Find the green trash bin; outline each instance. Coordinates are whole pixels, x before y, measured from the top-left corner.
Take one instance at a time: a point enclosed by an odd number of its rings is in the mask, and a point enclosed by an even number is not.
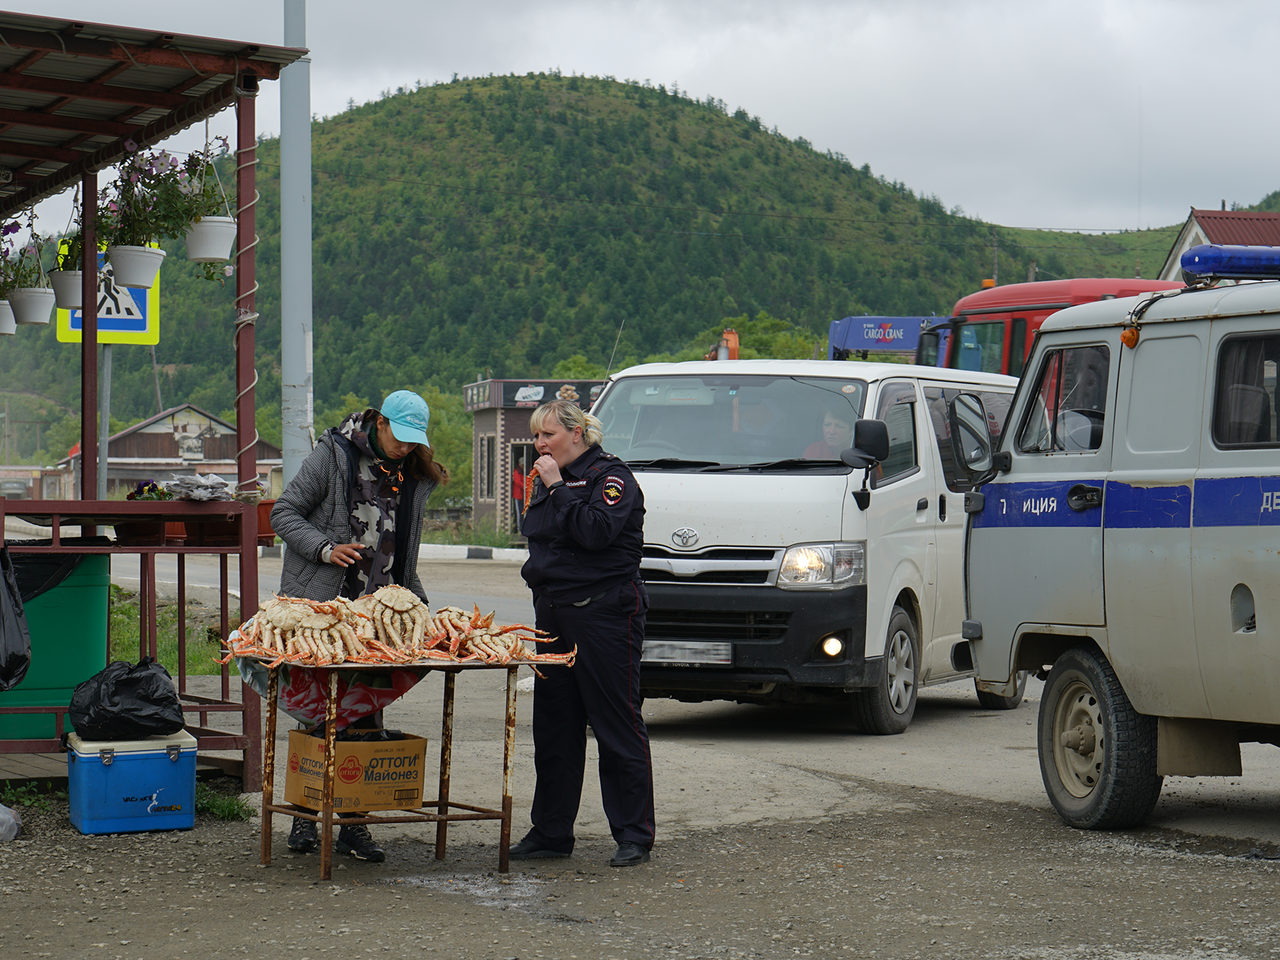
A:
[[[101,554],[25,554],[10,549],[22,597],[31,640],[31,663],[25,678],[13,689],[0,693],[0,707],[68,706],[75,687],[106,667],[110,556]],[[53,739],[57,734],[54,714],[0,714],[0,739]]]

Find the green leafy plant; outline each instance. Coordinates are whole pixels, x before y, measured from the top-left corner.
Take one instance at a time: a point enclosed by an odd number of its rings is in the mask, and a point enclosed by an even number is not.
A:
[[[81,230],[78,228],[64,236],[60,240],[55,266],[57,270],[75,271],[82,269],[83,257],[83,236]]]
[[[21,224],[16,221],[11,221],[0,228],[0,299],[5,299],[13,288],[18,286],[18,269],[20,254],[12,238],[21,228]]]
[[[211,148],[190,153],[184,161],[166,151],[141,150],[132,139],[124,144],[130,155],[118,166],[116,180],[101,192],[99,232],[109,245],[146,246],[163,238],[180,236],[192,224],[207,216],[214,216],[226,210],[226,199],[212,165],[214,157]],[[218,138],[225,152],[226,138]]]
[[[13,808],[19,806],[33,810],[48,811],[53,808],[54,801],[67,799],[67,791],[63,789],[55,789],[51,783],[46,781],[43,791],[34,782],[24,781],[16,784],[12,781],[6,780],[0,790],[0,804]]]
[[[42,250],[45,240],[33,231],[27,244],[20,248],[16,264],[14,288],[42,288],[50,285],[42,263]]]
[[[214,659],[220,655],[221,642],[218,621],[218,610],[189,601],[185,612],[186,666],[188,675],[216,675],[223,669]],[[109,659],[136,661],[141,654],[139,628],[142,614],[139,595],[111,583],[108,596],[109,638]],[[178,605],[161,598],[157,605],[157,658],[176,678],[178,671]]]
[[[248,821],[257,811],[242,795],[222,793],[204,783],[196,783],[196,812],[208,814],[221,821]]]

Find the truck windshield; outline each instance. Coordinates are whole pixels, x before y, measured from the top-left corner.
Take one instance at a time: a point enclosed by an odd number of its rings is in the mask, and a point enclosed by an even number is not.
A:
[[[793,460],[824,461],[838,466],[840,452],[852,445],[853,425],[862,413],[867,383],[854,379],[774,377],[763,375],[702,376],[627,377],[611,384],[592,411],[603,422],[604,449],[634,464],[666,469],[770,463]]]

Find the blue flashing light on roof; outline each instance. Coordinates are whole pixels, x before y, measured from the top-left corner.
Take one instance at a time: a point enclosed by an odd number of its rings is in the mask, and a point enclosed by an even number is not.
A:
[[[1273,246],[1217,245],[1196,245],[1181,256],[1181,268],[1184,280],[1189,285],[1202,285],[1218,280],[1257,280],[1280,279],[1280,247]]]

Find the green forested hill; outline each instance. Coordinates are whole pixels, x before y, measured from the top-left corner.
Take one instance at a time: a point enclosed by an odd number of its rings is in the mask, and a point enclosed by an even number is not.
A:
[[[1098,275],[1154,275],[1178,227],[1108,236],[1068,235],[1002,228],[978,221],[849,160],[782,137],[746,111],[663,88],[605,79],[532,75],[469,79],[397,92],[313,124],[314,356],[317,425],[321,428],[352,404],[374,402],[390,389],[440,390],[440,405],[449,407],[462,384],[484,377],[540,377],[570,369],[603,372],[622,327],[613,368],[655,357],[705,351],[709,333],[731,322],[789,334],[801,351],[824,339],[830,320],[853,314],[944,315],[997,267],[1000,283],[1024,280],[1033,262],[1041,278]],[[233,399],[232,289],[201,280],[174,239],[162,275],[162,338],[154,359],[146,348],[116,347],[112,416],[127,424],[156,412],[156,376],[164,407],[187,401],[216,413],[229,413]],[[24,329],[0,346],[0,368],[15,420],[47,420],[40,459],[57,459],[75,423],[61,420],[78,406],[78,350],[55,343],[52,330]],[[259,146],[258,428],[268,439],[279,439],[279,142],[269,139]],[[37,456],[33,432],[16,433],[17,459]],[[464,437],[460,400],[440,421]]]

